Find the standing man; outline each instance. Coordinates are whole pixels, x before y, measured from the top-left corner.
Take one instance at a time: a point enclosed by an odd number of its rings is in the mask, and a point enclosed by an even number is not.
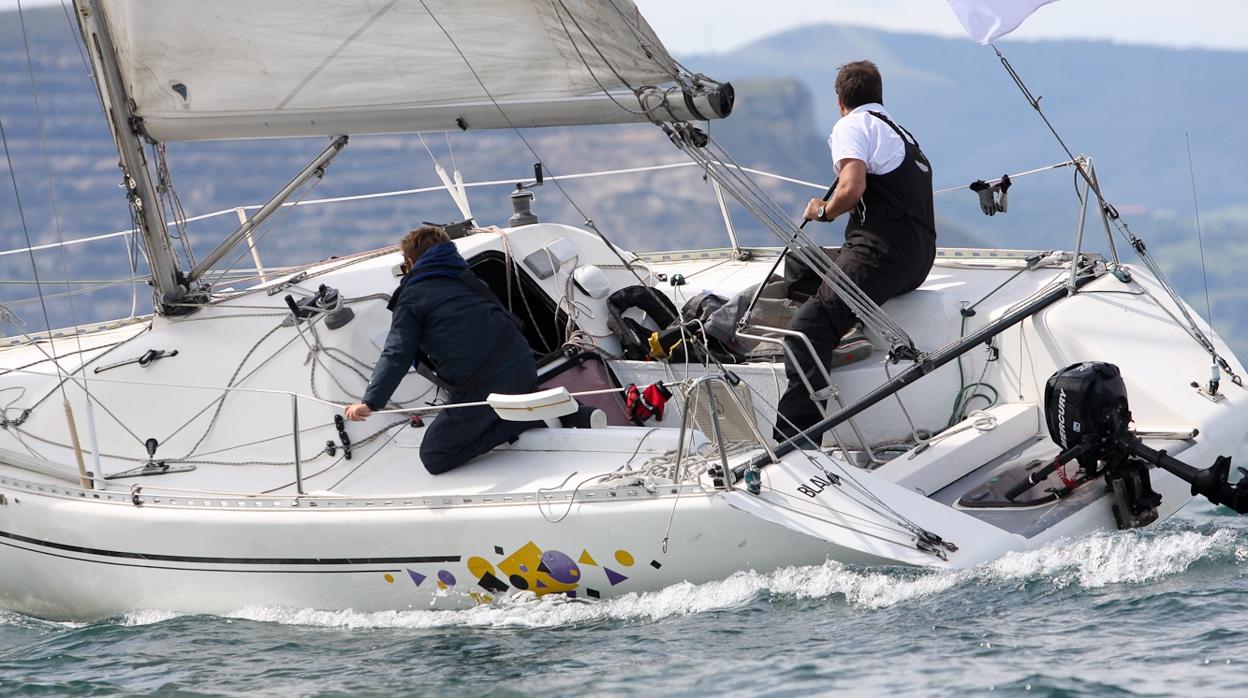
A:
[[[834,261],[877,305],[916,288],[924,282],[935,258],[935,230],[931,165],[911,134],[894,122],[883,106],[882,77],[871,61],[857,61],[842,66],[836,76],[835,89],[842,118],[837,122],[828,141],[838,182],[830,200],[811,199],[803,216],[808,220],[829,222],[849,212],[844,245],[832,256]],[[790,327],[809,336],[817,356],[811,357],[802,342],[789,342],[790,358],[786,360],[787,389],[780,401],[775,434],[776,440],[784,440],[817,423],[822,417],[800,376],[804,373],[816,391],[825,386],[814,360],[827,366],[835,348],[857,320],[852,310],[823,283],[815,294],[801,306]]]
[[[538,382],[534,356],[514,317],[473,273],[443,229],[426,225],[407,234],[401,242],[405,274],[388,307],[393,313],[391,329],[362,402],[345,407],[345,416],[358,422],[384,407],[408,371],[426,359],[437,369],[435,382],[449,393],[449,403],[481,402],[491,393],[522,394],[534,391]],[[419,452],[424,466],[432,475],[446,472],[506,442],[514,442],[522,432],[543,423],[504,421],[488,405],[441,410],[426,430]]]

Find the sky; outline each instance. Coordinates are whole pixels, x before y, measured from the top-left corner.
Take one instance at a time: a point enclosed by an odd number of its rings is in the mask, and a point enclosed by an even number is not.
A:
[[[961,27],[944,0],[634,0],[670,50],[680,54],[726,52],[758,38],[805,25],[828,22],[869,26],[882,29],[964,37]],[[1248,0],[1060,0],[1040,8],[1011,38],[1024,39],[1065,38],[1109,39],[1124,43],[1248,50]]]
[[[634,0],[671,51],[680,54],[725,52],[771,34],[805,25],[829,22],[862,25],[891,30],[958,36],[962,30],[944,0]],[[1062,38],[1110,39],[1121,42],[1172,46],[1248,50],[1248,0],[1061,0],[1041,8],[1010,38],[1025,39]],[[56,3],[60,0],[22,0],[23,8]],[[0,0],[0,11],[17,8],[17,0]]]
[[[964,35],[946,0],[634,0],[671,51],[683,54],[729,51],[758,38],[804,25],[829,22],[862,25],[884,29],[954,36]],[[1056,38],[1110,39],[1125,43],[1248,50],[1248,0],[1061,0],[1040,8],[1011,38],[1029,39]]]

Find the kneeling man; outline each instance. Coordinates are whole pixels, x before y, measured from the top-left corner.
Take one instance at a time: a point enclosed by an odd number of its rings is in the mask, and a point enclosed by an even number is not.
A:
[[[487,286],[476,277],[443,230],[428,225],[406,234],[400,245],[405,261],[405,278],[390,300],[392,326],[362,402],[346,407],[345,416],[356,422],[383,408],[410,369],[425,359],[435,367],[439,383],[449,392],[449,403],[481,402],[491,393],[520,394],[533,392],[537,386],[537,373],[533,354],[514,317],[498,301]],[[444,473],[504,443],[515,441],[519,434],[542,423],[504,421],[488,406],[443,409],[432,421],[421,444],[420,455],[425,468],[432,474]]]

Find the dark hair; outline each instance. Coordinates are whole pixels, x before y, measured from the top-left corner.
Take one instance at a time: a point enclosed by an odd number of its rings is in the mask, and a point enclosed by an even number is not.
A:
[[[835,91],[842,104],[850,110],[869,103],[883,103],[883,95],[882,78],[876,65],[872,61],[863,60],[847,63],[839,68],[835,83]]]
[[[406,260],[414,263],[429,249],[439,243],[449,241],[449,236],[442,228],[433,226],[423,226],[407,233],[400,243],[400,248]]]

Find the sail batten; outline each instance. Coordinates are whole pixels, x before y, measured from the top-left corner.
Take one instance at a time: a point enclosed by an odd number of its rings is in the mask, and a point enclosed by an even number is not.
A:
[[[245,0],[101,0],[130,98],[149,136],[162,141],[432,130],[457,127],[490,128],[510,126],[499,107],[521,127],[637,120],[636,99],[614,103],[603,90],[631,92],[637,87],[670,84],[680,69],[630,0],[317,0],[267,0],[261,4]]]

